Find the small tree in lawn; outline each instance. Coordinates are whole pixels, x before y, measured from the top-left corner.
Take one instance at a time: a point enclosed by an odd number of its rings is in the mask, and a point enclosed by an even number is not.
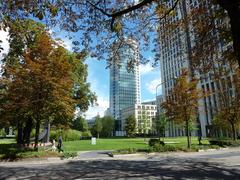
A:
[[[155,128],[159,137],[159,140],[162,136],[164,139],[165,135],[165,132],[167,124],[167,119],[165,114],[163,113],[159,114],[161,115],[156,116]]]
[[[136,131],[136,119],[134,115],[131,115],[126,119],[125,130],[127,134],[127,136],[131,137],[135,135]]]
[[[148,116],[147,117],[147,112],[144,110],[143,109],[141,116],[142,117],[138,120],[140,120],[140,124],[139,128],[140,132],[144,134],[144,141],[146,141],[146,133],[147,135],[150,129],[150,120]]]
[[[114,119],[110,116],[105,116],[101,118],[102,123],[102,127],[101,136],[108,137],[112,136],[112,135],[114,128],[115,124],[114,123]]]
[[[78,117],[75,119],[74,120],[72,123],[72,128],[82,132],[87,132],[89,129],[88,124],[85,118],[84,118],[80,116],[81,117]]]
[[[102,124],[102,118],[101,120],[100,116],[97,116],[95,120],[94,126],[93,127],[94,129],[97,134],[97,138],[99,138],[99,134],[101,133],[103,127]]]
[[[177,124],[184,125],[187,138],[187,142],[188,148],[191,148],[190,127],[191,123],[196,119],[197,112],[196,109],[198,106],[198,101],[201,97],[200,92],[201,91],[197,89],[197,86],[198,80],[193,78],[194,79],[189,80],[188,70],[183,70],[183,71],[180,77],[178,78],[176,83],[171,93],[167,98],[165,102],[161,106],[166,110],[166,114],[170,120],[171,120],[177,123]]]
[[[232,132],[232,139],[235,140],[237,139],[237,131],[240,125],[240,70],[236,68],[235,73],[235,74],[232,79],[231,83],[231,79],[222,78],[218,78],[218,91],[219,103],[219,107],[214,124],[222,128],[222,129],[226,128]],[[231,91],[234,90],[234,92]]]

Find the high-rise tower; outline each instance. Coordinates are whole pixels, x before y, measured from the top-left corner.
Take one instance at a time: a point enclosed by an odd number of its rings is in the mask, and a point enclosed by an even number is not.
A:
[[[135,104],[140,103],[140,85],[139,62],[139,48],[138,44],[135,40],[131,39],[125,39],[124,45],[119,45],[120,42],[116,42],[113,47],[112,53],[112,64],[110,68],[110,111],[112,116],[116,121],[116,135],[123,135],[124,128],[123,121],[121,118],[121,109],[131,106]],[[128,67],[130,62],[133,62],[133,65],[129,71]]]

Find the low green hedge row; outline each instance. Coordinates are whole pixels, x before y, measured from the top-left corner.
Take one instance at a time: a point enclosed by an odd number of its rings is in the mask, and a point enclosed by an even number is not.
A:
[[[227,140],[219,139],[210,139],[209,142],[211,145],[217,145],[222,147],[229,146],[240,146],[240,141]]]
[[[70,129],[66,129],[68,130],[51,130],[50,134],[50,138],[51,140],[55,139],[57,141],[60,136],[62,136],[62,140],[65,141],[69,141],[80,140],[82,136],[87,137],[89,137],[87,136],[91,137],[91,133],[89,132],[81,132],[76,130]]]
[[[150,139],[148,143],[150,147],[152,147],[158,144],[163,146],[166,144],[164,142],[159,140],[160,139],[155,138],[151,138],[153,139]]]

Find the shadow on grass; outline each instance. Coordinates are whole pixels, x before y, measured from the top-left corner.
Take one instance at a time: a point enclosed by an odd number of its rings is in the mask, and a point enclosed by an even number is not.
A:
[[[157,161],[129,161],[117,160],[95,161],[74,161],[66,163],[54,164],[36,165],[26,165],[25,164],[23,168],[21,165],[13,167],[1,167],[0,178],[4,179],[13,178],[19,178],[23,177],[27,179],[202,179],[238,179],[240,175],[240,171],[236,168],[224,167],[224,165],[212,163],[197,161],[175,158],[167,158]]]
[[[35,150],[28,148],[22,148],[18,147],[16,143],[11,143],[13,144],[0,144],[0,162],[1,160],[4,161],[2,160],[9,161],[14,161],[24,158],[23,153],[32,152]]]

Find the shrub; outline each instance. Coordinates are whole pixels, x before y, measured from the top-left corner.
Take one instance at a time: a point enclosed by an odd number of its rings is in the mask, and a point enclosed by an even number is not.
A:
[[[123,149],[119,150],[113,154],[133,154],[137,152],[137,149],[135,148],[126,148],[128,149]]]
[[[53,129],[50,133],[50,138],[51,140],[55,139],[57,141],[60,136],[62,136],[62,140],[65,141],[69,141],[80,140],[80,139],[82,135],[80,131],[69,129],[65,130],[59,130],[53,131]]]
[[[84,131],[86,132],[82,132],[82,137],[92,137],[92,135],[90,131]]]
[[[63,158],[67,158],[65,159],[72,158],[73,158],[77,156],[78,155],[77,152],[65,152],[60,156]]]
[[[177,151],[178,149],[178,148],[174,146],[168,145],[155,144],[153,147],[153,151],[156,152],[168,152]]]
[[[154,146],[157,144],[159,144],[163,146],[165,145],[163,141],[159,141],[161,140],[154,138],[156,139],[150,139],[149,142],[149,146],[153,147]]]
[[[227,146],[239,146],[240,144],[240,142],[238,141],[228,140],[216,139],[212,139],[208,141],[210,142],[209,143],[212,145],[217,145],[222,147]]]
[[[0,129],[0,137],[6,137],[6,133],[4,129]]]

